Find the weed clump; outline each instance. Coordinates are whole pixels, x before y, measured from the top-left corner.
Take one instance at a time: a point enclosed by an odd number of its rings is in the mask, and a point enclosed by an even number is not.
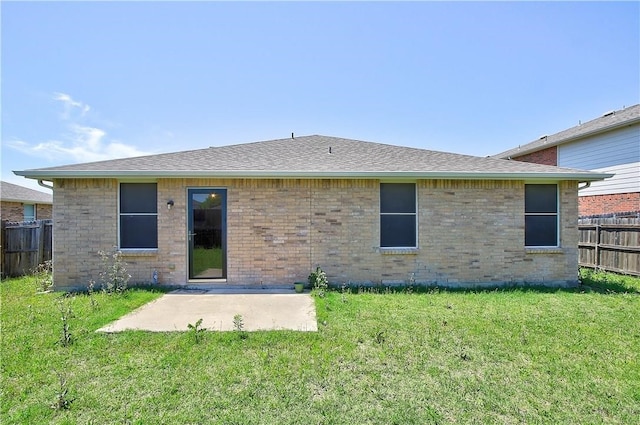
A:
[[[127,271],[125,263],[121,256],[121,251],[115,250],[112,252],[99,251],[98,253],[101,257],[103,268],[99,275],[102,284],[102,288],[104,292],[121,294],[126,291],[131,276]]]
[[[71,407],[71,403],[75,400],[68,398],[69,389],[67,384],[67,380],[64,374],[58,373],[59,386],[56,392],[55,401],[50,407],[55,410],[67,410]]]
[[[322,298],[326,295],[326,291],[328,290],[328,280],[325,272],[321,268],[320,266],[317,266],[315,271],[311,272],[308,278],[308,281],[312,289],[318,296]]]
[[[69,329],[69,320],[73,317],[73,313],[66,296],[60,297],[57,302],[61,320],[62,324],[62,328],[61,337],[59,341],[62,346],[66,347],[72,344],[73,340],[72,335]]]
[[[43,263],[39,264],[36,268],[32,270],[32,274],[34,278],[36,287],[36,291],[39,293],[44,293],[51,292],[53,288],[52,265],[52,261],[48,260]]]
[[[234,332],[238,333],[239,338],[243,340],[248,338],[248,334],[247,333],[244,329],[244,323],[242,315],[238,314],[235,314],[233,320]]]
[[[195,343],[197,344],[201,341],[202,335],[205,329],[201,327],[203,320],[201,317],[195,324],[188,324],[188,328],[192,333],[194,337]]]

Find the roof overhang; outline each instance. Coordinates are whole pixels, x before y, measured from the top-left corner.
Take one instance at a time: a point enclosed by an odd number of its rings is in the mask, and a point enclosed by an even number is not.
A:
[[[601,127],[596,129],[557,140],[528,148],[525,146],[521,148],[515,148],[493,156],[494,158],[509,159],[514,158],[553,147],[555,147],[578,140],[593,136],[610,131],[640,123],[640,117],[636,117],[625,121]],[[530,142],[533,144],[536,142]]]
[[[30,199],[26,199],[8,198],[2,197],[1,201],[6,202],[24,203],[31,204],[51,205],[54,203],[51,201],[36,200]]]
[[[126,171],[110,170],[106,171],[64,170],[49,171],[45,170],[26,170],[24,171],[14,171],[14,174],[28,178],[49,180],[58,179],[105,178],[115,179],[154,178],[239,178],[270,179],[274,178],[287,179],[318,179],[337,178],[360,179],[441,179],[464,180],[570,180],[583,182],[604,180],[613,176],[614,174],[578,171],[574,173],[562,172],[531,173],[523,172],[519,173],[513,172],[500,173],[496,172],[444,172],[440,171],[424,172],[401,171],[397,172],[364,171],[352,172],[330,171],[277,171],[257,170],[253,171],[239,170],[207,171],[164,170],[160,171]]]

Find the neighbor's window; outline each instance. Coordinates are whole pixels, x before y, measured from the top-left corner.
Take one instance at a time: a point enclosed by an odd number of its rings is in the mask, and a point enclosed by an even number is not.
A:
[[[23,204],[23,216],[24,221],[35,221],[36,217],[35,210],[35,205],[33,204]]]
[[[525,184],[525,246],[530,247],[556,247],[559,245],[558,236],[558,194],[557,185],[553,184]]]
[[[150,248],[154,249],[158,247],[157,236],[157,183],[120,183],[120,248],[131,248],[135,249]]]
[[[415,248],[417,240],[416,188],[414,183],[380,183],[380,247],[406,248]]]

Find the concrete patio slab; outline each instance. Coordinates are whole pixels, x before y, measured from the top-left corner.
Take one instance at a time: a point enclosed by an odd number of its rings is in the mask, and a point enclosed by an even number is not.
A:
[[[218,293],[211,291],[178,290],[167,294],[143,306],[102,328],[97,331],[110,333],[128,330],[143,330],[156,332],[179,331],[188,331],[188,324],[194,324],[202,318],[202,327],[214,331],[229,331],[234,330],[233,320],[235,315],[241,314],[245,331],[273,330],[318,331],[314,301],[310,294],[274,293],[268,291],[256,291],[252,293]]]

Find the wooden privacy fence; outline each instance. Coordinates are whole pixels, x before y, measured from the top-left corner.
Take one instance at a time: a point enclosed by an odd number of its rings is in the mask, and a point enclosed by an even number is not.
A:
[[[32,222],[15,223],[3,221],[1,227],[1,269],[2,277],[10,277],[19,276],[31,273],[38,265],[52,259],[52,220],[40,220]]]
[[[614,272],[640,276],[640,218],[612,218],[592,218],[580,219],[579,224],[580,237],[579,242],[579,266],[597,268]]]

